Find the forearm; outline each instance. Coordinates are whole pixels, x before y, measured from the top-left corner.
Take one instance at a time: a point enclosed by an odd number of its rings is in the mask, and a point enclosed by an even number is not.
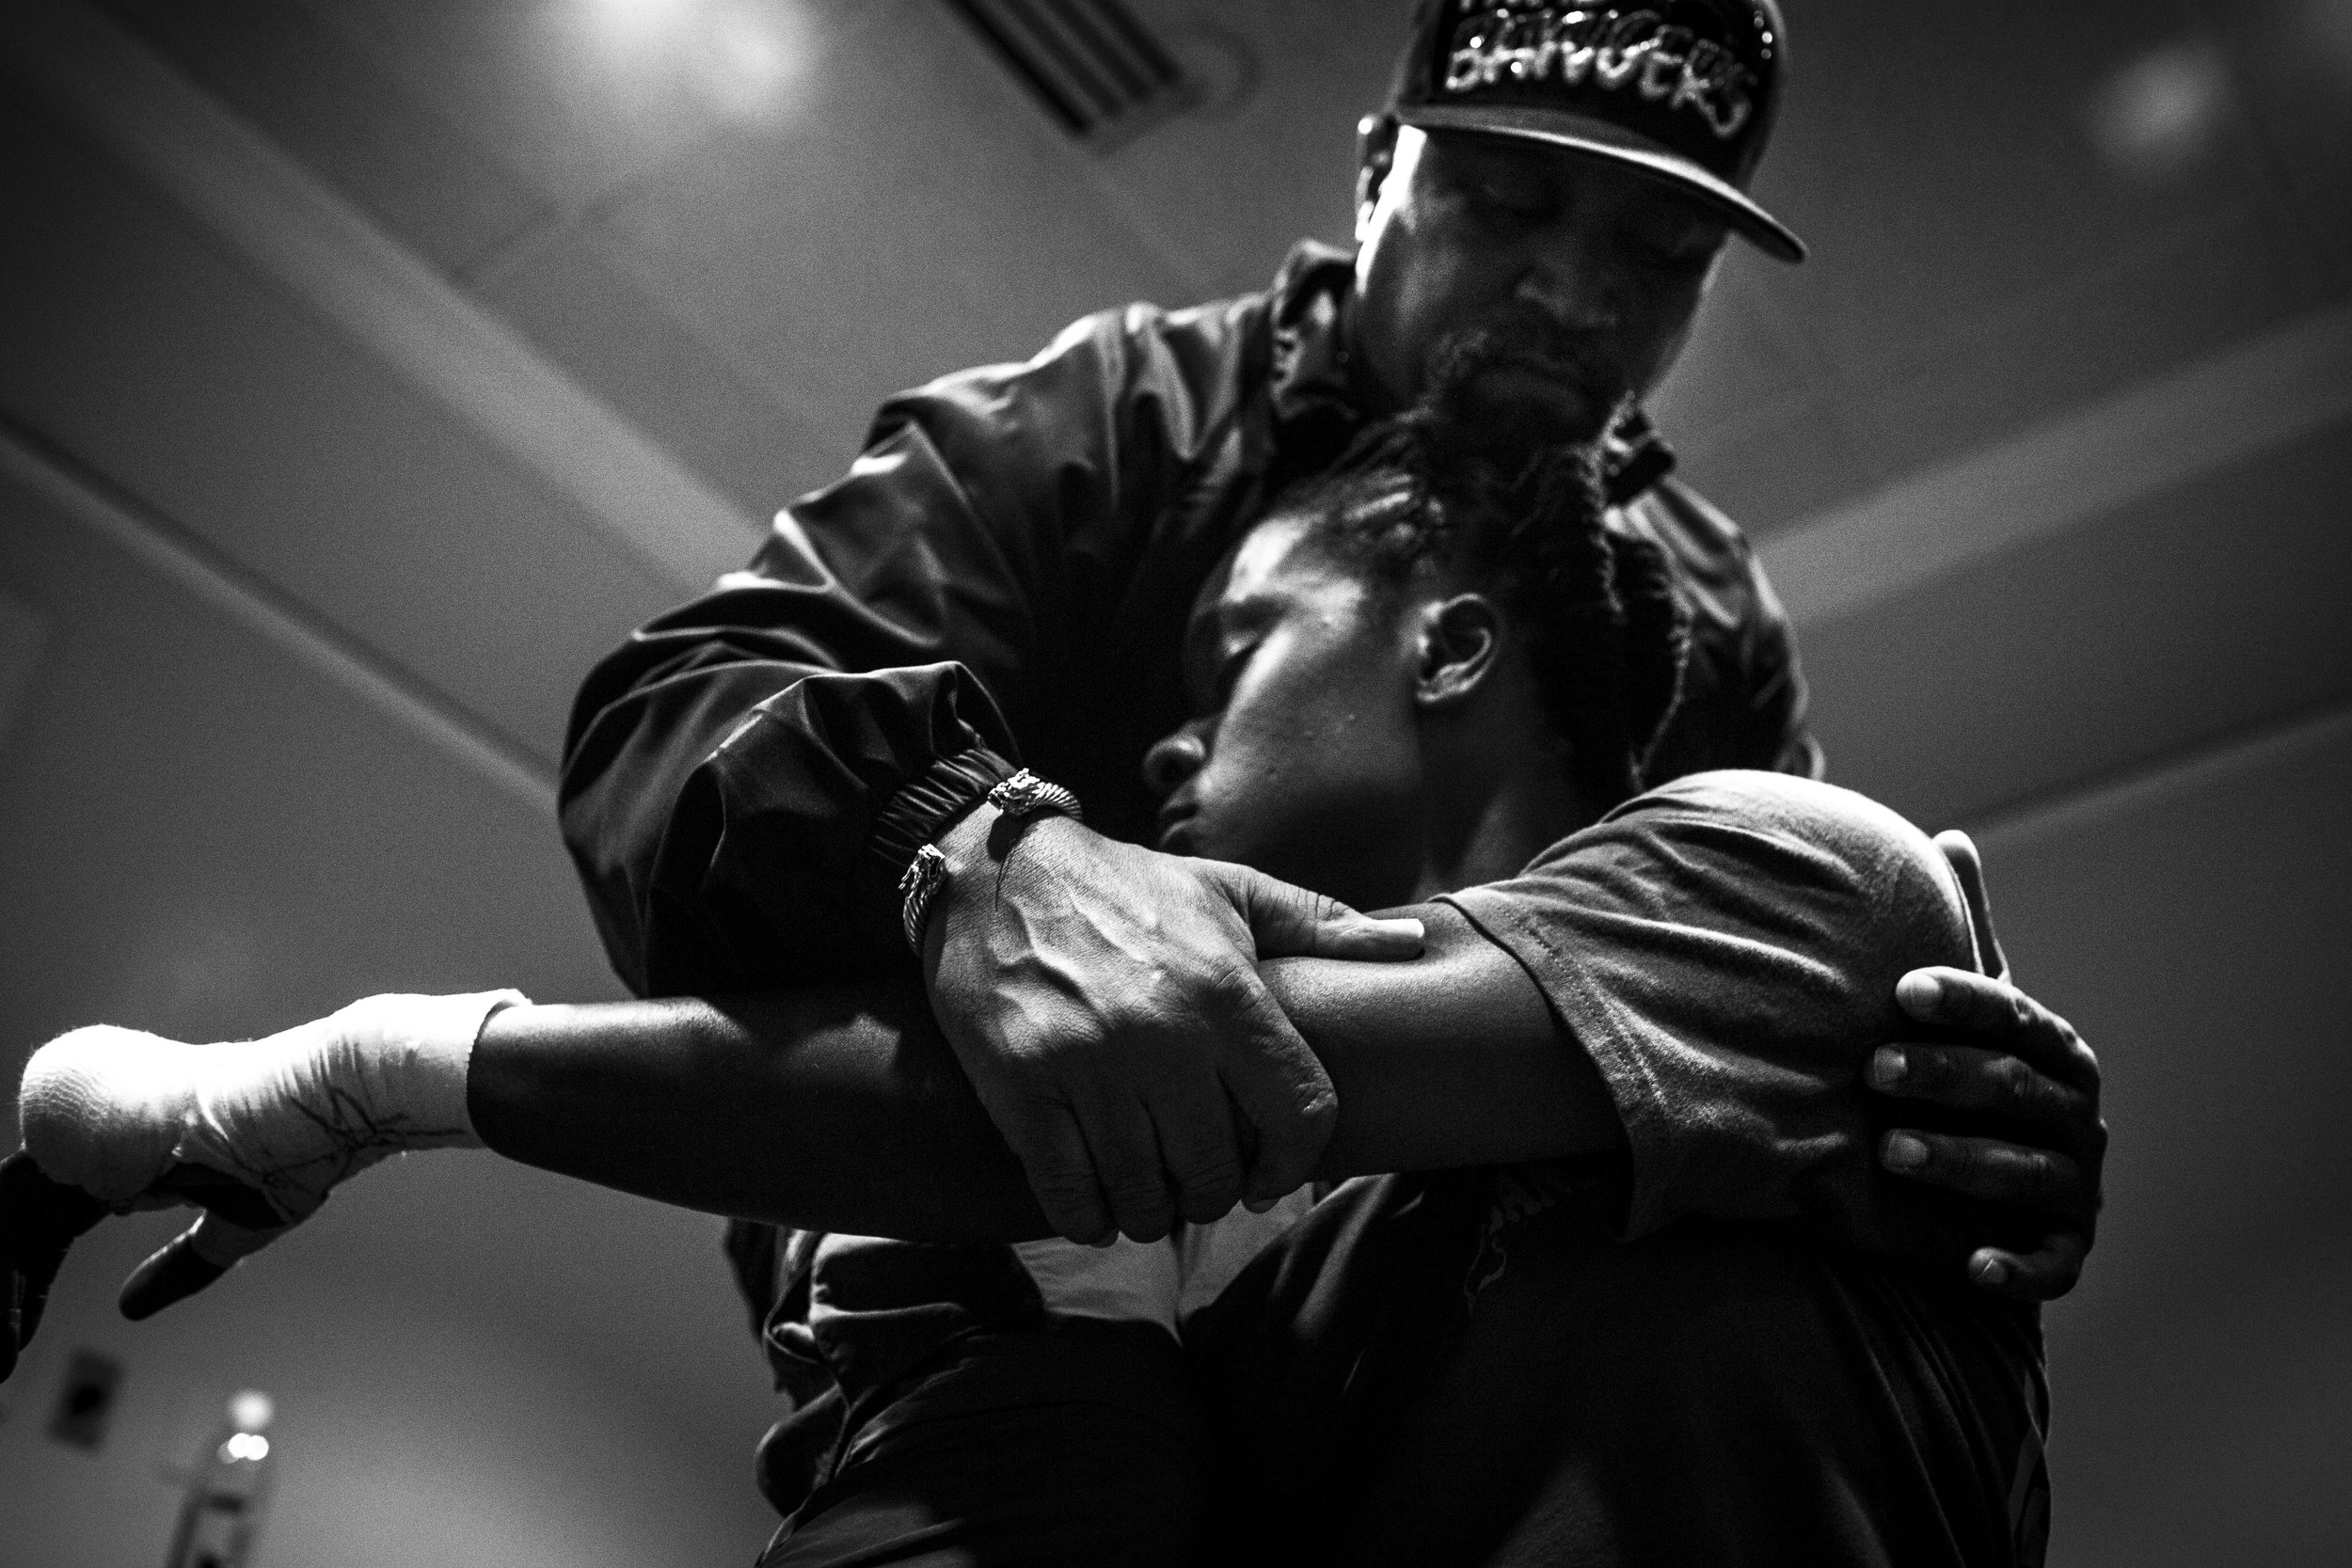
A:
[[[492,1149],[527,1164],[685,1207],[818,1229],[943,1242],[1026,1239],[1049,1233],[1020,1166],[999,1136],[913,983],[870,982],[726,998],[504,1009],[483,1029],[469,1070],[468,1101],[476,1131]],[[1430,908],[1431,952],[1404,965],[1280,959],[1262,966],[1275,993],[1341,1089],[1341,1120],[1319,1173],[1327,1177],[1592,1154],[1623,1146],[1606,1087],[1518,970],[1443,906]]]
[[[1049,1232],[1025,1181],[932,1022],[919,989],[911,982],[812,988],[723,999],[509,1008],[493,1017],[477,1041],[468,1075],[468,1103],[477,1132],[491,1149],[526,1164],[687,1208],[812,1228],[942,1242],[1030,1239]]]
[[[1275,999],[1321,1061],[1338,1091],[1339,1121],[1318,1170],[1323,1178],[1584,1157],[1623,1151],[1626,1140],[1609,1087],[1588,1054],[1553,1014],[1540,992],[1509,957],[1476,933],[1452,906],[1437,904],[1402,911],[1422,919],[1428,935],[1424,956],[1409,964],[1343,963],[1322,959],[1278,959],[1259,965]]]

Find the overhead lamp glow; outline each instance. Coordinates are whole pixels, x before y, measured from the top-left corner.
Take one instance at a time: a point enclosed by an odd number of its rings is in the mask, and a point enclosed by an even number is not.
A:
[[[614,41],[639,41],[675,29],[698,8],[698,0],[585,0],[600,31]]]
[[[629,94],[657,98],[681,92],[699,98],[727,119],[756,124],[773,123],[787,107],[789,87],[803,72],[814,49],[813,25],[803,0],[577,0],[600,50]]]
[[[2125,66],[2105,83],[2090,106],[2092,135],[2109,163],[2129,173],[2146,179],[2165,178],[2185,169],[2208,147],[2217,134],[2231,89],[2228,70],[2217,51],[2202,43],[2182,43],[2164,47]]]

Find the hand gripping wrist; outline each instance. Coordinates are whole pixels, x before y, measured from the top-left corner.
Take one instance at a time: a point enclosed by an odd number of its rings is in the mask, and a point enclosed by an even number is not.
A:
[[[120,1208],[146,1196],[177,1164],[189,1164],[228,1175],[260,1191],[285,1224],[306,1218],[339,1182],[391,1154],[418,1148],[480,1146],[466,1107],[466,1076],[474,1040],[493,1011],[526,1001],[516,991],[450,996],[385,995],[363,1000],[322,1020],[260,1040],[193,1046],[108,1025],[76,1030],[40,1049],[26,1067],[19,1105],[26,1147],[47,1174]]]
[[[981,803],[994,808],[1000,820],[1017,823],[1043,815],[1062,815],[1083,823],[1083,808],[1073,793],[1024,768],[993,786]],[[924,935],[930,909],[948,881],[949,861],[935,843],[919,847],[899,882],[902,928],[909,946],[919,958],[923,952]]]

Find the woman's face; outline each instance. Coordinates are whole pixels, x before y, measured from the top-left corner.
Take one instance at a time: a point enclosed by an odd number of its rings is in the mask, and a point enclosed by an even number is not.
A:
[[[1147,782],[1163,799],[1158,847],[1169,852],[1239,862],[1369,911],[1410,901],[1420,870],[1423,758],[1415,704],[1414,593],[1380,594],[1315,543],[1304,519],[1277,515],[1251,531],[1221,574],[1204,587],[1187,635],[1184,673],[1196,718],[1154,746],[1144,760]]]

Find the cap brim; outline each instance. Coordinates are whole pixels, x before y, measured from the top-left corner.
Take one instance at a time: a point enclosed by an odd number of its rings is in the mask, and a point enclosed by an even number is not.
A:
[[[1691,160],[1607,121],[1549,109],[1491,103],[1480,105],[1401,105],[1396,112],[1400,122],[1427,130],[1458,131],[1531,140],[1625,164],[1681,188],[1723,213],[1731,225],[1769,255],[1792,264],[1804,261],[1808,250],[1797,235],[1737,187]]]

